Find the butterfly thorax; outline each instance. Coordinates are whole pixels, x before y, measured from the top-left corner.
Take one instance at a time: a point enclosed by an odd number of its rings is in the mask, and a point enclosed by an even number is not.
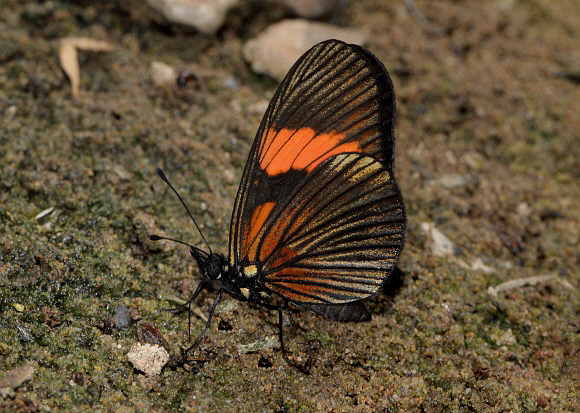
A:
[[[252,277],[246,276],[241,269],[233,266],[226,265],[224,268],[224,275],[221,280],[220,280],[225,289],[232,293],[233,296],[242,301],[247,301],[266,306],[271,302],[270,292],[264,287],[258,274]]]
[[[269,304],[271,300],[269,292],[262,286],[258,273],[253,278],[241,273],[240,269],[229,265],[223,254],[214,253],[208,254],[201,251],[192,249],[191,254],[196,260],[204,278],[211,281],[218,281],[219,285],[231,296],[241,301],[249,301],[261,305]]]

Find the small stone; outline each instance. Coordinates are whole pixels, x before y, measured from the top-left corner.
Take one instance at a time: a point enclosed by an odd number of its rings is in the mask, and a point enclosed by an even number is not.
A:
[[[245,43],[243,50],[245,59],[250,62],[253,71],[271,76],[278,80],[282,80],[288,71],[300,56],[310,48],[319,42],[330,39],[336,39],[355,44],[361,45],[366,41],[367,33],[359,29],[343,28],[323,23],[313,22],[301,19],[290,19],[272,25],[254,39]]]
[[[10,106],[6,109],[6,113],[7,119],[11,119],[14,118],[17,112],[17,106],[13,105],[11,106]]]
[[[223,23],[228,10],[238,3],[238,0],[147,0],[147,3],[153,8],[160,12],[170,22],[183,24],[193,27],[203,33],[208,34],[214,34]]]
[[[128,181],[130,181],[132,177],[131,173],[126,170],[123,166],[119,164],[114,164],[111,169],[121,180]]]
[[[436,228],[433,223],[423,222],[420,227],[431,240],[430,247],[434,255],[439,256],[449,256],[453,254],[453,244],[441,231]]]
[[[235,172],[231,169],[225,169],[223,172],[223,174],[224,178],[227,183],[231,184],[235,182]]]
[[[237,80],[234,76],[226,76],[226,77],[222,79],[222,84],[226,87],[233,90],[239,89],[239,83]]]
[[[518,215],[519,215],[524,218],[530,216],[532,212],[532,211],[528,203],[524,202],[522,202],[518,204],[516,208]]]
[[[339,4],[339,0],[278,0],[276,1],[287,6],[299,16],[307,18],[312,18],[319,17],[328,13]]]
[[[542,409],[547,407],[548,403],[548,399],[542,396],[541,396],[536,399],[538,407],[542,408]]]
[[[150,68],[150,75],[153,82],[155,86],[160,87],[170,87],[174,85],[177,78],[177,74],[174,68],[162,62],[152,61]]]
[[[21,313],[24,312],[25,306],[19,303],[13,303],[13,307],[16,311]]]
[[[15,389],[17,388],[27,381],[31,379],[34,373],[35,369],[33,365],[29,364],[11,370],[7,373],[5,377],[0,380],[0,389],[7,388]]]
[[[116,307],[115,312],[113,318],[115,326],[120,329],[126,329],[130,327],[132,321],[130,315],[129,309],[125,305],[120,305]]]
[[[263,339],[247,344],[241,344],[237,346],[239,352],[243,354],[248,353],[252,353],[260,350],[269,349],[273,348],[278,345],[279,341],[278,342],[278,337],[274,336],[268,336]]]
[[[436,186],[440,186],[447,189],[453,189],[463,187],[469,182],[464,176],[457,174],[444,174],[438,178],[431,181],[429,183]]]
[[[164,348],[158,345],[142,344],[136,343],[138,344],[133,345],[127,356],[133,367],[149,376],[159,375],[162,369],[169,360],[169,354]]]
[[[508,328],[505,332],[501,333],[491,334],[491,338],[495,341],[496,345],[500,346],[507,345],[516,345],[517,341],[511,329]]]

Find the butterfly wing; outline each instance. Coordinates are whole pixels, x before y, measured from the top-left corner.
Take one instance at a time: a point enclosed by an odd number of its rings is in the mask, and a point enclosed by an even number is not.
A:
[[[317,44],[300,58],[280,85],[269,106],[252,147],[234,207],[230,240],[230,264],[249,277],[259,274],[265,287],[292,301],[309,305],[311,310],[324,315],[328,312],[323,306],[328,304],[343,305],[375,294],[396,263],[404,242],[405,216],[403,201],[392,174],[393,149],[394,95],[391,81],[382,64],[363,48],[334,40]]]

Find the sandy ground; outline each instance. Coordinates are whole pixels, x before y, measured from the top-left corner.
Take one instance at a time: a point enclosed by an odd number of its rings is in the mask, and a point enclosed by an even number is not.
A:
[[[0,379],[18,366],[32,366],[34,371],[20,387],[0,391],[0,411],[100,411],[421,412],[571,412],[580,405],[580,184],[580,47],[580,2],[569,0],[415,1],[429,25],[421,24],[400,1],[356,0],[330,19],[336,24],[367,29],[371,34],[368,46],[391,71],[397,95],[396,176],[405,198],[409,223],[407,241],[399,264],[404,273],[387,284],[383,293],[369,302],[374,314],[370,323],[342,324],[304,313],[294,316],[303,330],[286,326],[288,345],[295,357],[305,359],[310,347],[314,365],[308,377],[285,365],[276,341],[276,314],[226,298],[208,335],[186,368],[166,368],[152,379],[133,369],[126,356],[147,322],[165,338],[174,354],[188,343],[186,314],[175,315],[161,310],[176,303],[166,297],[188,298],[197,283],[198,271],[185,248],[167,243],[156,244],[147,240],[147,232],[165,234],[203,246],[180,205],[153,171],[161,165],[190,205],[214,248],[226,253],[231,209],[247,153],[265,106],[277,86],[273,80],[253,74],[241,54],[242,43],[284,16],[279,9],[266,11],[244,3],[230,13],[223,29],[213,37],[163,23],[141,2],[44,2],[0,1]],[[111,53],[80,52],[81,94],[74,100],[58,59],[59,38],[83,36],[107,40],[115,46]],[[183,88],[156,88],[148,70],[154,60],[180,68],[194,68],[203,75]],[[451,255],[436,257],[421,224],[430,221],[454,243]],[[511,279],[551,275],[540,283],[505,290],[494,297],[487,290]],[[125,330],[110,323],[119,305],[127,306],[136,322]],[[206,315],[214,297],[210,291],[199,299],[199,308]],[[203,318],[192,316],[192,335],[202,330]],[[34,218],[49,208],[55,208],[43,218]]]

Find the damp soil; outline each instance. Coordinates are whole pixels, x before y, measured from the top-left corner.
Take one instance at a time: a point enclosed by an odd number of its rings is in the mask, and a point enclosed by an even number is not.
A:
[[[408,211],[408,232],[399,272],[369,304],[374,314],[369,323],[340,324],[303,312],[292,316],[300,328],[285,325],[287,344],[295,360],[312,359],[311,375],[305,375],[285,364],[276,341],[277,314],[226,298],[217,310],[210,332],[185,366],[166,367],[159,376],[148,377],[133,368],[126,355],[147,331],[175,355],[188,344],[188,316],[162,310],[190,297],[200,277],[186,247],[148,241],[149,232],[173,237],[204,246],[178,201],[154,172],[160,165],[191,207],[213,249],[227,253],[230,214],[244,163],[264,108],[276,87],[276,81],[252,73],[242,57],[242,43],[285,15],[244,1],[230,13],[224,26],[214,37],[164,23],[140,1],[104,1],[86,7],[85,2],[2,0],[0,18],[0,379],[21,365],[30,377],[0,391],[0,411],[99,411],[424,412],[573,412],[580,404],[580,144],[580,48],[580,3],[573,1],[523,0],[414,2],[424,19],[410,12],[403,1],[366,0],[346,2],[344,8],[326,19],[334,24],[364,28],[370,33],[368,46],[389,68],[397,93],[396,174]],[[72,35],[111,41],[113,52],[80,52],[81,94],[74,99],[58,58],[59,40]],[[184,86],[155,87],[149,69],[155,61],[199,73]],[[432,223],[454,243],[451,254],[436,256],[421,223]],[[200,332],[216,291],[201,295],[191,320],[192,337]],[[544,281],[490,294],[489,289],[510,280],[545,275]]]

